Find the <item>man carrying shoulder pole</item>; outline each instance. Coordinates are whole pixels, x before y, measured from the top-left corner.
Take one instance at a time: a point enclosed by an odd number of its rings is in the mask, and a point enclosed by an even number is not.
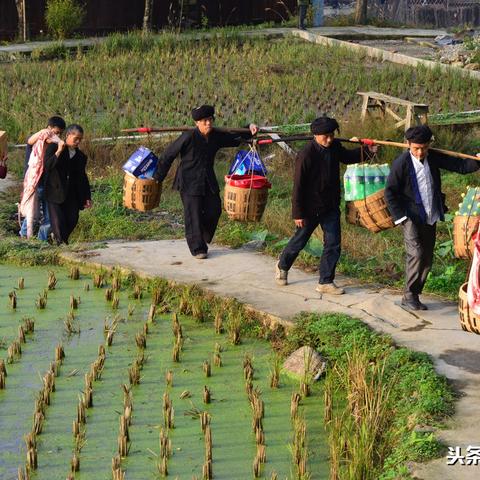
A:
[[[395,224],[402,226],[406,253],[406,277],[402,305],[412,310],[428,310],[427,306],[420,301],[419,296],[422,292],[428,275],[432,267],[436,235],[436,222],[444,220],[444,214],[447,210],[445,203],[445,196],[441,190],[441,180],[440,169],[465,174],[477,171],[480,167],[480,163],[472,159],[457,158],[429,149],[433,134],[428,126],[423,125],[409,128],[405,133],[409,149],[394,160],[386,185],[385,198]]]
[[[220,131],[214,128],[215,111],[213,106],[204,105],[192,110],[192,117],[195,122],[196,128],[182,133],[178,139],[171,143],[160,157],[158,166],[154,178],[160,182],[164,180],[175,158],[180,154],[181,159],[175,175],[173,188],[180,192],[184,209],[185,233],[188,246],[192,255],[198,259],[207,259],[208,245],[212,240],[221,214],[221,200],[219,194],[219,186],[215,175],[214,166],[215,156],[219,149],[226,147],[236,147],[246,140],[257,134],[258,128],[255,124],[250,124],[248,134],[242,134]]]
[[[298,154],[296,160],[292,204],[292,214],[296,228],[295,233],[280,256],[276,269],[276,284],[283,286],[288,284],[288,273],[299,253],[306,245],[312,234],[319,225],[323,231],[324,247],[319,268],[320,278],[316,291],[320,293],[339,295],[344,293],[343,289],[336,286],[334,282],[336,266],[341,254],[340,209],[340,163],[349,164],[359,163],[362,159],[362,147],[350,150],[343,147],[339,140],[335,139],[335,132],[339,129],[339,125],[335,119],[324,117],[319,117],[311,123],[311,130],[313,137]],[[377,147],[367,147],[374,152]]]

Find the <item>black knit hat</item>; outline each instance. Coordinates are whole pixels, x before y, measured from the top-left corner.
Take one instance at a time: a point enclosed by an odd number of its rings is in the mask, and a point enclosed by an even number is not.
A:
[[[320,117],[314,120],[311,124],[311,130],[312,134],[317,135],[321,135],[333,133],[337,130],[339,131],[339,124],[335,119],[324,116],[325,117]]]
[[[407,141],[414,143],[421,144],[425,144],[430,142],[433,136],[433,133],[430,128],[426,125],[419,125],[421,126],[410,127],[405,133],[405,137]]]
[[[206,118],[213,117],[214,117],[215,113],[214,107],[209,105],[203,105],[201,106],[193,109],[191,113],[194,121],[198,121]]]

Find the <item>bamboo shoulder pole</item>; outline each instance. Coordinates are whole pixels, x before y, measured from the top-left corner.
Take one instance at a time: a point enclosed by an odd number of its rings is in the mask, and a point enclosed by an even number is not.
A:
[[[480,161],[480,157],[475,156],[453,151],[443,149],[435,148],[430,148],[430,150],[457,158],[467,159],[471,159],[476,161]],[[373,139],[374,140],[363,139],[358,142],[360,143],[378,145],[382,145],[403,148],[409,148],[408,144],[397,142],[385,141]]]
[[[121,130],[122,133],[148,133],[171,132],[180,132],[191,131],[195,129],[195,127],[185,126],[178,127],[144,127],[125,129]],[[250,133],[250,128],[239,128],[219,127],[215,127],[213,129],[221,132],[240,133]],[[270,131],[268,127],[259,127],[259,132],[265,133]],[[281,132],[274,132],[277,133],[283,133]]]

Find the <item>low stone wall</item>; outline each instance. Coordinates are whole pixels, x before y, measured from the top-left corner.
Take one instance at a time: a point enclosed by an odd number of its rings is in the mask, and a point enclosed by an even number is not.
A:
[[[355,52],[363,54],[381,61],[388,61],[399,64],[415,67],[422,66],[426,68],[453,73],[480,80],[480,72],[467,70],[462,68],[441,64],[437,62],[415,58],[401,54],[391,52],[377,48],[353,43],[323,36],[305,31],[294,29],[292,35],[303,39],[310,42],[328,46],[342,47]]]

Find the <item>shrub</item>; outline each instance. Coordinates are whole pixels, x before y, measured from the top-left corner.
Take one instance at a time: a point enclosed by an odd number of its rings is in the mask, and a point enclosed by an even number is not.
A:
[[[48,28],[56,38],[63,39],[70,35],[75,30],[80,27],[85,16],[85,9],[74,0],[47,0],[45,18]]]
[[[35,61],[44,60],[49,60],[66,59],[69,54],[69,50],[62,42],[56,42],[47,46],[34,49],[31,54],[31,59]]]

